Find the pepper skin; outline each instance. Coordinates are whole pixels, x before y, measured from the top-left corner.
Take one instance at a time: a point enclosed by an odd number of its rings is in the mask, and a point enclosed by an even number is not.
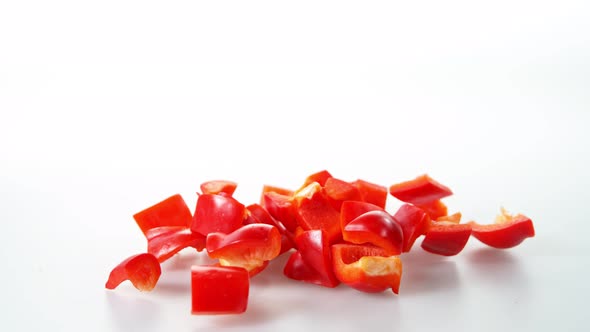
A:
[[[291,256],[284,269],[284,274],[290,278],[324,286],[332,288],[337,286],[340,283],[334,274],[332,262],[332,256],[331,251],[326,234],[320,230],[311,230],[303,232],[296,237],[298,251]]]
[[[430,222],[429,216],[421,209],[410,204],[405,204],[401,206],[393,217],[398,223],[402,227],[404,244],[403,245],[403,252],[409,252],[414,243],[417,238],[425,233]]]
[[[242,226],[243,221],[246,217],[245,206],[230,196],[209,194],[203,194],[198,197],[192,224],[191,230],[206,236],[208,234],[214,232],[230,233]]]
[[[391,195],[406,203],[411,203],[415,205],[424,205],[448,196],[452,195],[452,191],[447,187],[439,183],[425,174],[412,180],[396,184],[390,186],[389,191]]]
[[[148,253],[144,253],[129,257],[114,268],[111,272],[105,286],[108,289],[113,289],[126,280],[130,280],[134,287],[141,291],[151,291],[155,286],[161,274],[161,267],[156,257]]]
[[[247,308],[249,292],[249,278],[248,271],[242,268],[238,267],[200,266],[193,266],[191,270],[192,310],[192,315],[209,314],[239,314],[245,312]]]
[[[183,199],[178,193],[154,205],[135,214],[133,217],[143,233],[146,234],[148,230],[156,227],[167,226],[177,226],[190,227],[192,220],[191,212]]]
[[[199,233],[193,233],[188,227],[168,226],[149,229],[146,235],[148,243],[148,253],[153,254],[158,260],[161,263],[174,255],[183,249],[190,246],[196,248],[198,252],[203,250],[205,246],[205,236]]]
[[[401,254],[403,243],[403,231],[401,227],[393,218],[390,214],[385,211],[370,211],[359,216],[347,224],[342,231],[344,240],[352,243],[359,244],[370,243],[384,249],[389,256]]]
[[[200,188],[203,194],[218,194],[223,193],[228,196],[232,196],[235,191],[237,187],[237,183],[231,181],[221,180],[215,180],[211,181],[208,181],[201,184]]]
[[[481,225],[474,222],[470,222],[473,229],[472,235],[483,243],[489,246],[500,249],[506,249],[514,247],[520,244],[527,238],[534,237],[535,232],[532,220],[524,215],[520,215],[512,216],[502,209],[502,214],[497,217],[495,224],[485,225]]]
[[[463,250],[471,234],[472,229],[470,224],[459,224],[452,222],[433,222],[425,235],[425,237],[421,245],[423,249],[431,253],[446,256],[452,256],[457,254]]]

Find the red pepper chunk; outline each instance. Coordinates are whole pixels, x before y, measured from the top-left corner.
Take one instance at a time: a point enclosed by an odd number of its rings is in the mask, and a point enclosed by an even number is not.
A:
[[[425,235],[425,237],[421,245],[423,249],[431,253],[446,256],[452,256],[457,254],[463,250],[471,234],[472,229],[470,224],[459,224],[452,222],[433,222]]]
[[[367,212],[374,211],[383,211],[383,208],[373,204],[365,202],[355,201],[344,201],[341,207],[340,214],[341,228],[343,229],[347,224],[361,215]]]
[[[241,226],[246,216],[245,206],[232,197],[223,195],[205,194],[201,194],[198,198],[192,223],[191,230],[206,236],[208,234],[214,232],[230,233]]]
[[[350,222],[342,228],[343,240],[357,244],[371,243],[385,250],[388,255],[398,255],[402,253],[403,239],[403,231],[401,227],[393,218],[390,214],[384,211],[370,211],[361,215]]]
[[[247,219],[249,222],[244,222],[245,224],[256,223],[260,223],[272,225],[276,227],[281,234],[281,250],[279,254],[280,255],[288,251],[294,247],[294,239],[292,233],[287,230],[283,224],[271,216],[265,208],[258,204],[252,204],[246,207],[249,213],[249,218]]]
[[[344,201],[361,201],[361,196],[359,190],[353,185],[345,181],[338,179],[332,177],[327,179],[325,183],[324,190],[327,196],[330,200],[333,206],[336,210],[340,210],[341,206]]]
[[[502,209],[502,214],[497,217],[495,224],[485,225],[481,225],[474,222],[470,223],[473,229],[472,234],[473,236],[483,243],[489,246],[500,249],[506,249],[514,247],[520,244],[527,238],[534,237],[535,233],[534,227],[531,219],[523,215],[512,216]]]
[[[386,187],[359,179],[351,183],[351,184],[355,186],[359,191],[362,201],[373,204],[385,209],[386,205],[386,201],[388,192]]]
[[[396,184],[390,186],[389,190],[391,195],[404,202],[411,203],[415,205],[424,205],[448,196],[452,195],[452,191],[447,187],[439,183],[425,174],[412,180]]]
[[[271,225],[263,224],[249,224],[229,234],[217,233],[211,233],[207,236],[206,247],[210,257],[215,259],[219,259],[219,263],[223,266],[235,266],[244,268],[250,272],[252,276],[262,270],[257,269],[268,261],[278,256],[281,248],[281,237],[277,228]]]
[[[340,213],[332,207],[328,199],[319,185],[315,182],[295,193],[294,198],[297,203],[296,216],[299,225],[305,230],[323,230],[326,234],[330,243],[334,243],[341,238]]]
[[[192,220],[191,212],[183,199],[178,193],[154,205],[135,214],[133,217],[143,233],[146,234],[148,230],[156,227],[169,226],[175,226],[190,227]]]
[[[421,209],[415,206],[408,204],[403,204],[393,217],[401,227],[403,232],[403,252],[409,252],[414,243],[417,238],[425,233],[428,227],[430,220],[429,216]]]
[[[345,284],[360,291],[372,293],[381,292],[387,289],[391,288],[394,293],[398,295],[402,272],[402,264],[399,256],[388,256],[384,249],[368,245],[344,244],[334,244],[332,248],[334,271],[338,279]]]
[[[148,231],[146,235],[148,242],[148,253],[153,254],[161,264],[163,262],[177,253],[181,250],[189,246],[197,249],[197,251],[202,251],[205,247],[205,236],[199,233],[195,233],[186,227],[163,227],[153,228]]]
[[[297,221],[295,215],[295,207],[293,204],[292,197],[284,195],[274,192],[267,192],[263,194],[263,202],[262,206],[267,209],[267,210],[271,216],[283,224],[288,231],[293,232],[297,226]]]
[[[340,283],[334,274],[332,262],[332,256],[331,251],[326,234],[320,230],[312,230],[310,231],[305,231],[297,236],[296,240],[298,251],[291,256],[284,270],[284,274],[290,278],[328,287],[332,288],[337,286]]]
[[[231,181],[223,180],[215,180],[211,181],[208,181],[201,184],[200,188],[203,194],[218,194],[223,193],[228,196],[232,196],[235,191],[237,187],[237,183]]]
[[[136,288],[141,291],[151,291],[155,286],[161,274],[161,268],[157,259],[152,254],[144,253],[129,257],[114,268],[111,272],[105,286],[108,289],[114,289],[125,280],[129,280],[133,285]]]
[[[316,173],[314,173],[308,176],[305,181],[303,186],[301,187],[305,187],[310,184],[314,182],[316,182],[321,185],[320,186],[324,187],[326,183],[329,178],[332,178],[332,176],[327,170],[323,170]]]
[[[248,271],[242,268],[238,267],[198,266],[193,266],[191,270],[192,310],[192,314],[196,315],[203,314],[237,314],[245,312],[247,308],[249,292],[249,278]]]
[[[432,220],[434,220],[440,217],[446,216],[448,214],[448,210],[446,205],[440,200],[436,200],[427,204],[419,205],[417,206],[426,212]]]

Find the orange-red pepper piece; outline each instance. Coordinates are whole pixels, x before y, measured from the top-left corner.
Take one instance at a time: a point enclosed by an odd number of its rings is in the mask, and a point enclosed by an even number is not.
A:
[[[520,215],[512,216],[502,209],[502,214],[496,218],[496,223],[488,225],[481,225],[474,222],[470,223],[473,229],[472,234],[473,236],[483,243],[489,246],[500,249],[506,249],[514,247],[520,244],[527,238],[536,236],[532,220],[524,215]]]
[[[412,180],[399,183],[390,186],[389,191],[391,195],[404,202],[411,203],[417,205],[424,205],[443,198],[452,195],[452,191],[447,187],[441,184],[425,174],[418,177]]]
[[[388,192],[386,187],[381,185],[380,185],[359,179],[351,183],[351,184],[355,186],[359,191],[362,201],[373,204],[385,209],[386,205],[387,196]]]
[[[471,234],[471,224],[459,224],[451,222],[433,222],[427,232],[421,245],[423,249],[431,253],[446,256],[452,256],[457,254],[463,250]]]
[[[247,308],[249,293],[249,277],[248,273],[245,269],[238,267],[200,266],[193,266],[191,270],[192,310],[192,314],[196,315],[203,314],[237,314],[245,312]]]
[[[161,274],[161,267],[156,257],[148,253],[141,253],[143,254],[134,255],[126,259],[115,267],[111,272],[105,286],[108,289],[114,289],[125,280],[129,280],[133,285],[136,288],[141,291],[151,291],[155,286]]]
[[[183,199],[178,193],[156,204],[133,215],[133,217],[143,233],[146,234],[148,230],[156,227],[169,226],[177,226],[190,227],[192,220],[191,212]]]
[[[174,255],[183,249],[190,246],[196,248],[198,252],[203,250],[205,246],[205,236],[199,233],[194,233],[188,227],[169,226],[165,227],[152,228],[145,234],[148,242],[148,253],[153,254],[158,260],[161,263]]]
[[[405,204],[401,206],[393,217],[401,226],[403,231],[403,252],[409,252],[414,243],[417,238],[425,233],[428,227],[430,220],[429,216],[421,209],[410,204]]]
[[[208,181],[201,184],[200,188],[203,194],[217,194],[224,193],[228,195],[228,196],[232,196],[235,191],[237,187],[237,183],[231,181],[223,180],[211,180],[213,181]]]

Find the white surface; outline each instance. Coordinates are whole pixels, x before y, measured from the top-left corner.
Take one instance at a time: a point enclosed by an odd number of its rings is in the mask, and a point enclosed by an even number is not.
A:
[[[590,84],[590,7],[587,1],[440,1],[348,2],[296,1],[286,5],[273,1],[208,2],[100,1],[3,1],[0,5],[0,255],[1,331],[194,331],[227,328],[256,331],[365,330],[417,331],[432,328],[454,331],[584,331],[590,267],[588,237]],[[400,296],[363,294],[347,288],[325,289],[291,281],[281,276],[281,259],[253,281],[248,312],[240,316],[203,317],[190,315],[189,267],[196,257],[187,252],[165,264],[163,275],[154,293],[138,293],[128,283],[111,292],[103,288],[110,269],[125,257],[146,250],[144,241],[131,214],[178,192],[194,207],[194,193],[201,182],[219,177],[240,182],[236,196],[245,203],[255,202],[264,183],[296,188],[309,173],[325,168],[347,181],[360,178],[387,185],[427,172],[457,193],[447,201],[452,211],[461,210],[466,217],[491,222],[500,205],[533,218],[538,236],[509,251],[486,250],[475,240],[458,257],[444,258],[424,254],[419,247],[406,257]]]

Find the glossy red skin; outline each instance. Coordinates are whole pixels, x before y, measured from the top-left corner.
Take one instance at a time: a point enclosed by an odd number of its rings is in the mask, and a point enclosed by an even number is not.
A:
[[[258,204],[252,204],[246,207],[249,212],[249,217],[243,224],[258,223],[268,224],[274,226],[278,229],[281,234],[281,250],[279,254],[280,255],[288,251],[294,247],[294,238],[293,234],[286,230],[283,224],[272,217],[265,208]]]
[[[448,214],[448,210],[446,205],[440,200],[437,200],[430,203],[422,205],[418,205],[418,207],[425,211],[429,216],[432,220],[445,216]]]
[[[386,201],[388,192],[386,187],[366,181],[358,179],[350,184],[355,186],[359,191],[362,201],[373,204],[385,209],[386,205]]]
[[[242,226],[243,221],[246,215],[245,206],[232,197],[223,195],[201,194],[198,198],[192,223],[191,230],[206,236],[208,234],[214,232],[230,233]]]
[[[137,254],[126,259],[115,267],[111,272],[105,286],[108,289],[113,289],[126,280],[130,280],[134,287],[141,291],[151,291],[155,286],[161,274],[161,267],[156,257],[148,253]]]
[[[327,179],[325,183],[324,190],[327,196],[331,202],[334,208],[339,211],[343,202],[346,201],[361,201],[361,196],[359,190],[353,185],[345,181],[338,179],[332,177]]]
[[[385,211],[371,211],[363,214],[348,223],[342,230],[344,240],[352,243],[359,244],[370,243],[384,249],[388,256],[397,255],[401,254],[403,243],[403,232],[402,228],[393,218],[390,214]]]
[[[324,187],[326,183],[327,180],[333,176],[326,170],[323,170],[316,173],[314,173],[308,176],[304,182],[302,188],[314,182],[316,182],[320,184],[320,186]]]
[[[291,196],[287,196],[283,195],[273,192],[268,192],[263,194],[263,199],[264,203],[262,205],[269,213],[272,217],[281,222],[289,232],[293,232],[297,226],[297,222],[295,213],[296,209],[293,203]]]
[[[452,195],[452,191],[447,187],[439,183],[427,175],[422,175],[412,180],[392,185],[389,189],[391,195],[404,202],[411,203],[415,205],[424,205],[443,198]]]
[[[217,194],[224,193],[228,195],[228,196],[232,196],[235,191],[237,187],[237,183],[231,181],[223,180],[214,180],[212,181],[208,181],[201,184],[200,188],[203,194]]]
[[[303,197],[300,201],[296,211],[296,215],[298,224],[303,230],[323,230],[326,234],[330,243],[335,243],[341,239],[340,213],[333,208],[323,191],[318,191],[313,194],[311,198]]]
[[[361,269],[354,267],[350,267],[350,264],[359,261],[363,256],[374,257],[388,257],[387,252],[381,248],[369,245],[347,244],[336,244],[331,246],[332,252],[334,271],[338,279],[343,283],[357,290],[370,293],[381,292],[391,288],[395,294],[399,294],[399,287],[401,279],[401,270],[399,275],[392,274],[376,276],[371,276]]]
[[[403,252],[409,252],[415,241],[419,236],[424,234],[429,226],[430,218],[423,210],[410,204],[405,204],[401,206],[393,217],[401,227],[403,232]]]
[[[295,251],[290,255],[288,260],[283,270],[283,274],[287,277],[291,279],[324,286],[324,277],[322,276],[314,269],[308,264],[304,260],[300,251]]]
[[[343,229],[349,222],[355,219],[361,215],[367,212],[374,211],[383,211],[383,208],[373,204],[365,202],[355,201],[344,201],[341,207],[340,214],[341,229]]]
[[[423,249],[431,253],[446,256],[452,256],[461,252],[465,246],[471,234],[472,230],[470,224],[458,224],[447,222],[434,222],[429,228],[421,245]]]
[[[192,220],[191,212],[183,199],[178,193],[154,205],[135,214],[133,217],[143,233],[146,234],[148,230],[156,227],[169,226],[177,226],[190,227]]]
[[[194,233],[188,227],[168,226],[150,229],[146,234],[146,237],[148,241],[148,252],[156,257],[161,264],[163,262],[177,253],[181,250],[189,246],[197,249],[197,251],[202,251],[205,246],[205,236],[199,233]]]
[[[472,228],[472,235],[483,243],[489,246],[500,249],[506,249],[514,247],[520,244],[527,238],[534,237],[535,233],[534,227],[531,219],[525,216],[517,216],[514,220],[504,223],[485,225],[480,225],[474,222],[471,222]]]
[[[332,262],[332,256],[329,242],[327,236],[323,230],[311,230],[309,231],[305,231],[298,235],[295,240],[296,240],[298,251],[307,265],[316,272],[317,276],[310,280],[302,279],[305,281],[331,288],[336,287],[339,283],[339,282],[334,274]]]
[[[244,312],[247,308],[249,292],[249,274],[245,269],[238,267],[198,266],[193,266],[191,270],[192,310],[192,314],[196,315],[205,314],[239,314]]]
[[[278,256],[281,248],[281,236],[277,228],[271,225],[263,224],[252,224],[246,225],[235,231],[229,234],[217,233],[210,233],[207,237],[206,244],[207,252],[211,258],[229,261],[232,266],[240,266],[252,271],[268,261]]]

